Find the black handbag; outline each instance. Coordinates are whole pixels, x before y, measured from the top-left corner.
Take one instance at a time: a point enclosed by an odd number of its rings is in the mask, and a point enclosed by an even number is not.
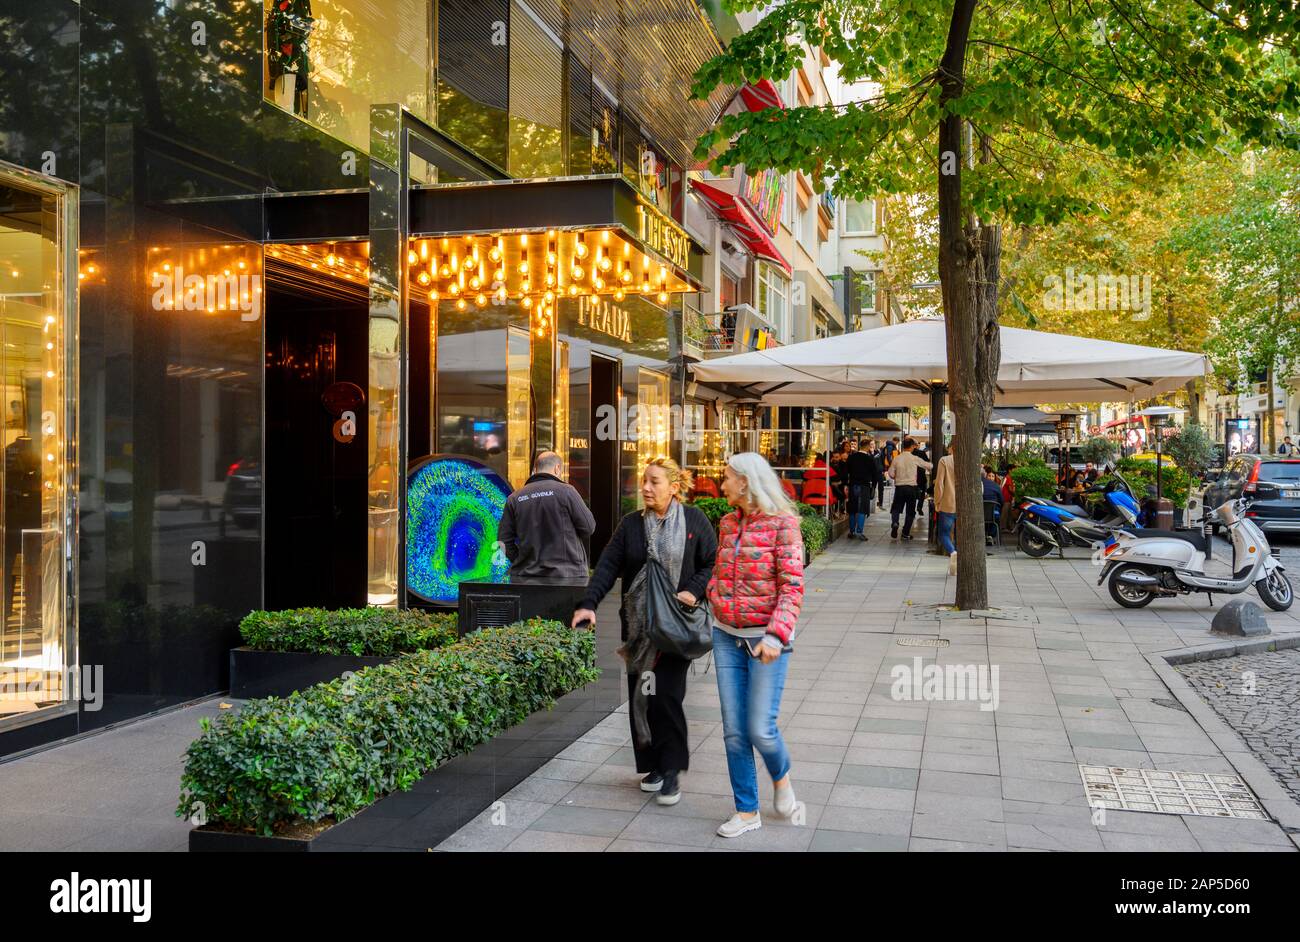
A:
[[[712,626],[707,605],[702,600],[693,605],[687,605],[676,597],[676,588],[672,585],[668,574],[660,562],[650,557],[645,564],[647,569],[645,586],[647,619],[646,629],[652,643],[657,650],[693,660],[712,650]]]

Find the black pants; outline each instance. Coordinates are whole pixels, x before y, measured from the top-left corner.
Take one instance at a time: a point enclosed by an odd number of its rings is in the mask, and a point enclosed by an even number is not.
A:
[[[886,482],[882,476],[878,483],[878,489],[877,504],[883,506],[883,498],[884,498]]]
[[[906,513],[901,534],[905,536],[909,535],[915,518],[918,496],[922,493],[919,488],[914,485],[896,485],[890,511],[891,515],[891,527],[898,528],[900,512]]]
[[[647,717],[651,733],[651,742],[647,748],[637,747],[634,724],[632,730],[637,773],[687,771],[689,763],[688,730],[683,706],[689,660],[662,652],[653,671],[654,681],[653,694],[648,697]],[[642,680],[638,675],[627,674],[629,700]],[[629,723],[634,723],[629,709]]]

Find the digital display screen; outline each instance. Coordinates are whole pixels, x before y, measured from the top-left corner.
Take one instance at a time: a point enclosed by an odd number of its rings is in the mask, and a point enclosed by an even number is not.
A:
[[[455,455],[434,455],[415,462],[407,476],[407,532],[406,536],[407,590],[420,598],[436,604],[456,605],[460,581],[505,582],[510,563],[498,545],[498,525],[511,488],[507,482],[488,466],[472,458]]]

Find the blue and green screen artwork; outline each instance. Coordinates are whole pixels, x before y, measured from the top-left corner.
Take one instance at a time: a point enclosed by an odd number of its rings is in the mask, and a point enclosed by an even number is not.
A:
[[[432,603],[456,604],[459,583],[463,581],[504,582],[510,565],[503,552],[497,552],[498,526],[511,487],[500,475],[479,461],[462,456],[436,455],[419,461],[407,475],[407,590]]]

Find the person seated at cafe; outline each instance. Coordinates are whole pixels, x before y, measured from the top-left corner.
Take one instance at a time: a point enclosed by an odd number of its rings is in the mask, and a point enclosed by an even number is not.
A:
[[[983,500],[994,502],[999,508],[1003,501],[1003,494],[992,467],[984,464],[982,478]]]

